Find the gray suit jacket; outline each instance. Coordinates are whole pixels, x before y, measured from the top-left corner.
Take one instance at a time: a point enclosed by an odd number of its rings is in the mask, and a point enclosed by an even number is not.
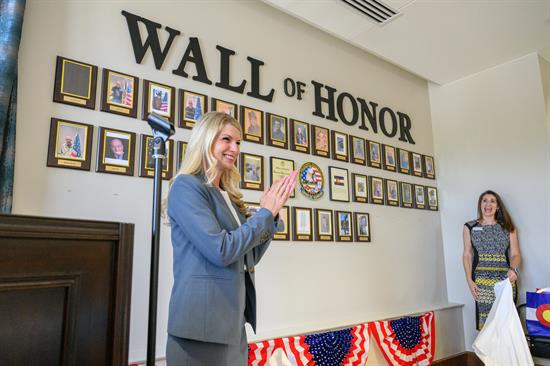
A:
[[[178,337],[210,342],[228,344],[238,344],[241,340],[241,333],[245,320],[245,303],[246,305],[246,320],[255,328],[255,294],[253,282],[253,273],[245,272],[245,254],[250,265],[258,262],[266,250],[276,230],[275,219],[268,209],[261,209],[248,220],[237,211],[242,223],[237,223],[220,192],[214,187],[205,184],[202,176],[180,175],[175,180],[171,188],[168,199],[168,215],[170,220],[173,251],[173,269],[174,279],[169,308],[168,333]]]

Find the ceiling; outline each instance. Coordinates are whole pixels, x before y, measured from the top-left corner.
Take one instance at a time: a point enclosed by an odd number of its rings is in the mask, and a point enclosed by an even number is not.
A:
[[[376,24],[367,17],[340,0],[262,0],[266,3],[362,49],[421,77],[439,84],[446,84],[536,51],[550,62],[550,0],[379,0],[401,13],[393,19],[381,25]]]

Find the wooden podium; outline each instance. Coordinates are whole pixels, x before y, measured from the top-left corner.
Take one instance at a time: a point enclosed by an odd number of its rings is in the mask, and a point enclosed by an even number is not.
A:
[[[134,225],[121,223],[6,215],[0,215],[0,365],[95,365],[127,365]]]

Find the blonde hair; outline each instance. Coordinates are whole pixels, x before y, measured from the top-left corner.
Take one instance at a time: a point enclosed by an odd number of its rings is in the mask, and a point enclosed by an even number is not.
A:
[[[188,143],[184,159],[178,172],[170,182],[170,187],[178,176],[182,174],[195,175],[203,175],[207,184],[212,184],[218,173],[217,161],[212,152],[212,147],[222,129],[227,125],[231,125],[237,129],[242,136],[242,129],[238,121],[228,114],[219,112],[210,112],[203,115],[195,125]],[[221,176],[220,183],[220,187],[227,192],[231,200],[239,209],[243,215],[248,216],[247,210],[242,199],[243,196],[239,189],[239,185],[241,177],[235,165],[231,170],[224,170]]]

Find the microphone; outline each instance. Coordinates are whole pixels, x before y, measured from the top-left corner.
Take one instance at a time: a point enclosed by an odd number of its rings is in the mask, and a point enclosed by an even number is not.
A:
[[[156,113],[152,112],[147,116],[147,121],[152,130],[155,137],[160,136],[165,142],[171,136],[175,134],[175,126],[164,117]]]

